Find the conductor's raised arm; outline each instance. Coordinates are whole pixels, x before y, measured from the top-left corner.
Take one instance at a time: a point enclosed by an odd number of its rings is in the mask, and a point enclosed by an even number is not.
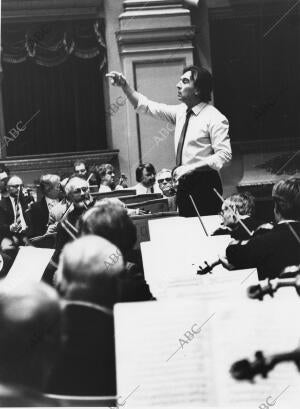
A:
[[[135,108],[137,107],[139,98],[139,94],[133,89],[131,87],[128,83],[126,77],[121,73],[114,71],[112,71],[105,76],[111,79],[111,85],[121,87],[124,93],[127,97],[130,102],[133,106]]]

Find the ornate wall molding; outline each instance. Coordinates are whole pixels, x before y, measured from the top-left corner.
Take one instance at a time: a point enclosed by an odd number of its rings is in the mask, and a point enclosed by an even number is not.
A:
[[[2,22],[25,22],[59,20],[67,20],[81,18],[79,19],[88,18],[93,18],[105,15],[104,14],[103,7],[104,0],[26,0],[2,0]]]

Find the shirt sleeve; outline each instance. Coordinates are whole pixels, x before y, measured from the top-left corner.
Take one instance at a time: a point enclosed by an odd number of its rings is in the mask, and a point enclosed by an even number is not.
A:
[[[237,268],[252,268],[256,267],[262,263],[267,253],[266,243],[268,243],[268,237],[254,237],[245,241],[241,241],[240,243],[236,244],[229,245],[226,250],[226,255],[228,262]]]
[[[136,112],[146,114],[155,118],[170,122],[174,125],[176,122],[176,114],[178,110],[179,105],[169,105],[162,103],[158,103],[150,100],[142,94],[139,94],[138,104],[136,108]]]
[[[208,166],[217,171],[219,171],[224,165],[226,163],[230,162],[232,157],[232,153],[229,135],[228,133],[229,129],[229,125],[228,120],[224,115],[216,120],[211,121],[209,128],[210,135],[212,148],[214,152],[211,156],[207,157],[205,160]]]

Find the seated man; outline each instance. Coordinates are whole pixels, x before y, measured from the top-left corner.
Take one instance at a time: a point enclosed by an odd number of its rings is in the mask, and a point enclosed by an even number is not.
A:
[[[18,240],[22,240],[25,234],[27,233],[29,224],[28,213],[29,198],[24,197],[22,192],[23,184],[22,179],[17,176],[13,176],[8,179],[7,185],[8,197],[4,197],[0,202],[0,234],[1,240],[6,237],[10,237],[14,236],[18,238]]]
[[[153,299],[148,286],[145,281],[143,273],[143,268],[140,250],[134,250],[134,246],[136,242],[136,228],[131,219],[128,215],[126,209],[115,201],[104,199],[96,203],[96,206],[85,213],[81,220],[79,229],[81,235],[94,234],[105,238],[118,247],[122,253],[126,266],[120,277],[120,292],[118,301],[143,301]]]
[[[254,198],[250,193],[246,192],[247,193],[235,194],[229,196],[224,202],[222,206],[221,215],[223,220],[222,222],[222,226],[211,235],[219,235],[226,234],[231,235],[231,237],[237,240],[245,240],[250,237],[244,227],[240,224],[238,220],[241,220],[246,227],[252,232],[256,230],[261,223],[261,222],[254,218],[255,212],[255,202]]]
[[[48,392],[61,394],[111,396],[116,394],[115,359],[114,339],[113,306],[117,301],[117,280],[124,267],[123,257],[117,247],[101,237],[90,235],[78,239],[64,247],[56,274],[55,282],[60,295],[67,301],[63,313],[63,332],[65,341],[59,361],[53,373],[47,388]],[[110,261],[112,255],[116,256],[108,269],[106,264]]]
[[[28,283],[13,287],[7,285],[4,280],[0,282],[0,326],[1,330],[0,341],[0,398],[1,406],[8,407],[14,406],[18,407],[27,406],[53,406],[53,402],[46,399],[42,396],[44,388],[58,354],[61,341],[60,324],[60,306],[56,292],[47,285],[40,283]]]
[[[5,165],[1,164],[0,167],[0,200],[3,198],[8,196],[7,188],[7,184],[9,177],[9,171],[7,167]]]
[[[157,183],[156,182],[156,172],[154,166],[150,163],[146,163],[148,164],[140,164],[136,170],[136,179],[138,183],[138,184],[132,187],[132,189],[135,189],[137,195],[143,194],[154,193],[161,193],[161,191]]]
[[[49,215],[52,208],[56,206],[59,202],[59,198],[61,193],[60,182],[60,177],[57,175],[48,174],[44,175],[40,178],[40,189],[43,196],[40,201],[32,204],[29,211],[30,221],[30,236],[34,237],[42,235],[46,233],[49,220]]]
[[[88,176],[88,169],[86,163],[82,160],[76,160],[73,165],[74,171],[74,176],[80,177],[86,180],[87,180]]]
[[[176,211],[177,207],[176,200],[176,191],[172,175],[172,171],[169,169],[163,169],[157,173],[157,180],[159,187],[162,192],[164,196],[168,198],[169,208],[170,211]]]
[[[72,240],[72,235],[76,237],[76,233],[73,229],[72,226],[76,228],[76,225],[80,217],[87,209],[93,205],[93,201],[90,195],[89,190],[89,186],[87,181],[81,178],[77,177],[72,177],[65,186],[65,190],[67,199],[71,205],[70,210],[66,212],[64,217],[63,217],[58,225],[57,232],[56,249],[59,253],[64,245],[68,242]],[[67,231],[68,229],[72,234]]]
[[[286,266],[300,264],[300,178],[291,178],[285,181],[280,181],[274,186],[272,194],[274,202],[274,212],[276,224],[272,230],[261,235],[252,237],[248,240],[233,243],[228,246],[226,252],[226,256],[229,263],[236,269],[257,267],[258,273],[258,277],[261,281],[267,278],[274,278],[278,276]]]

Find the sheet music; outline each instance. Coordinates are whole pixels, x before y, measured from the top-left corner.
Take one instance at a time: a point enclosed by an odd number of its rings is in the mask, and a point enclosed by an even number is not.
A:
[[[14,285],[19,284],[23,282],[32,281],[39,282],[41,279],[45,269],[49,262],[55,250],[53,249],[36,248],[29,246],[27,247],[20,247],[19,251],[13,264],[9,272],[5,278],[4,281],[10,285]]]
[[[137,304],[135,303],[119,304],[114,308],[116,337],[117,377],[117,386],[118,394],[124,398],[139,385],[138,389],[126,401],[126,407],[163,407],[168,406],[185,407],[214,406],[216,402],[216,396],[215,383],[211,381],[213,377],[211,360],[213,356],[210,339],[211,323],[213,319],[212,313],[206,305],[202,305],[201,309],[190,303],[166,302],[146,302]],[[179,339],[186,340],[184,334],[193,328],[198,330],[209,318],[200,333],[195,335],[191,340],[181,345]]]
[[[115,308],[117,375],[118,394],[125,398],[132,390],[136,390],[125,403],[127,407],[224,407],[258,407],[269,399],[269,403],[277,398],[276,408],[299,407],[300,397],[300,382],[299,373],[293,363],[280,364],[273,369],[267,379],[257,376],[254,384],[247,381],[238,381],[233,379],[229,371],[232,363],[245,358],[252,361],[257,350],[261,350],[267,355],[290,351],[297,347],[300,337],[300,320],[291,321],[286,318],[300,314],[300,302],[298,298],[293,302],[278,302],[274,299],[269,303],[258,303],[252,300],[241,301],[235,299],[217,302],[176,299],[160,302],[154,302],[118,304]],[[179,339],[186,340],[184,333],[194,327],[194,323],[199,332],[186,343],[180,346]]]
[[[268,302],[258,302],[254,300],[240,304],[237,309],[229,308],[219,310],[212,325],[214,332],[212,336],[213,349],[216,356],[214,372],[218,386],[219,406],[256,407],[266,402],[267,397],[271,403],[280,393],[285,391],[276,403],[276,408],[297,407],[300,403],[300,375],[294,363],[283,363],[275,367],[265,380],[260,375],[256,376],[254,384],[247,381],[238,381],[229,376],[229,370],[232,364],[238,360],[245,359],[253,361],[255,352],[260,349],[266,356],[276,353],[293,351],[299,344],[300,336],[300,320],[290,318],[300,313],[300,299],[295,298],[292,302],[273,299]]]

